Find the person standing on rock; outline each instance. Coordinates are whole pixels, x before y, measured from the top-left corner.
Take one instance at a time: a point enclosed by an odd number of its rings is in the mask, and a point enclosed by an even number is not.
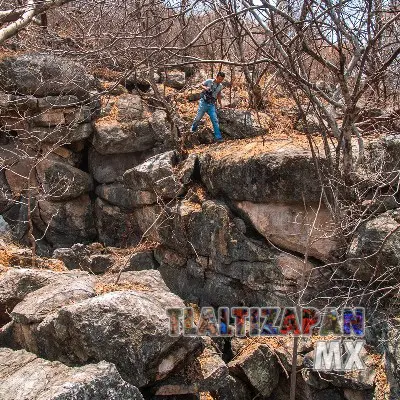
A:
[[[191,127],[191,132],[194,133],[197,129],[200,121],[206,112],[209,116],[213,126],[215,140],[219,142],[223,141],[223,139],[220,131],[218,119],[216,109],[216,103],[218,99],[219,106],[222,107],[222,101],[221,90],[223,89],[222,82],[225,76],[224,72],[219,71],[215,79],[208,79],[204,81],[201,85],[203,89],[199,103],[199,107],[195,118]]]

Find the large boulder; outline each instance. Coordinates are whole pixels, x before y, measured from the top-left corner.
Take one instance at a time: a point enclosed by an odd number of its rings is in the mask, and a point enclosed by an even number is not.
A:
[[[222,147],[208,150],[199,155],[200,170],[201,178],[207,189],[213,197],[224,196],[232,200],[272,203],[302,203],[318,202],[321,194],[321,187],[310,149],[277,142],[264,147],[261,143],[254,141],[240,146]],[[321,167],[325,164],[323,159],[319,160]]]
[[[178,158],[175,151],[169,151],[149,158],[143,163],[136,167],[125,172],[123,177],[125,185],[130,188],[137,191],[142,191],[153,192],[163,198],[174,198],[179,194],[183,186],[175,174],[174,169],[178,162]]]
[[[55,247],[69,247],[76,243],[87,243],[93,241],[97,233],[95,228],[94,215],[92,203],[88,195],[86,194],[68,201],[59,202],[41,201],[38,202],[38,207],[33,217],[33,221],[35,225],[41,232],[45,232],[45,237],[47,241]]]
[[[86,72],[84,67],[80,64],[63,58],[45,54],[25,54],[20,56],[4,58],[0,63],[0,91],[10,92],[21,94],[33,95],[37,97],[54,96],[62,94],[74,95],[81,99],[85,99],[90,96],[90,92],[96,89],[96,82],[94,78]]]
[[[100,119],[95,122],[95,132],[92,140],[92,144],[99,153],[104,154],[110,154],[129,153],[148,150],[164,142],[168,133],[168,124],[165,112],[158,110],[151,114],[148,119],[136,119],[121,123],[116,120]]]
[[[117,206],[128,211],[132,211],[135,207],[141,206],[148,205],[156,203],[157,199],[156,195],[153,191],[137,190],[133,190],[128,188],[120,183],[115,183],[108,185],[101,185],[96,188],[96,194],[102,199],[113,205]]]
[[[90,254],[88,247],[80,243],[77,243],[69,248],[59,248],[54,250],[53,254],[53,258],[61,260],[68,269],[80,269],[84,267],[88,262]]]
[[[259,124],[254,121],[254,117],[250,111],[244,110],[230,109],[226,108],[224,109],[218,109],[218,117],[222,133],[226,135],[230,138],[235,139],[258,136],[265,133],[265,129],[260,126]]]
[[[69,367],[57,361],[52,362],[38,357],[22,349],[15,351],[5,348],[0,348],[0,397],[4,400],[28,399],[55,400],[80,399],[93,400],[107,400],[111,399],[126,400],[142,400],[143,398],[138,389],[124,381],[113,364],[104,361],[79,367]]]
[[[377,176],[382,178],[382,173],[387,175],[386,176],[387,181],[394,179],[392,182],[393,187],[395,188],[394,182],[398,181],[399,179],[396,172],[399,168],[399,160],[398,155],[400,151],[400,133],[394,132],[388,135],[375,138],[365,141],[364,161],[362,164],[363,169],[379,175]]]
[[[31,195],[37,191],[38,185],[35,172],[35,165],[39,155],[33,150],[19,141],[14,142],[0,147],[0,167],[3,171],[6,180],[4,188],[6,191],[9,187],[14,196],[17,196],[21,194],[26,194],[27,189],[30,188]]]
[[[56,281],[28,294],[21,302],[16,305],[11,314],[12,321],[8,329],[10,332],[8,341],[5,342],[9,347],[18,348],[23,348],[38,354],[37,337],[37,327],[48,314],[54,313],[59,309],[67,304],[72,304],[94,296],[96,295],[95,288],[95,280],[93,275],[86,275],[75,273],[74,277],[71,272],[70,276],[63,274]]]
[[[107,253],[102,245],[98,243],[94,243],[88,246],[80,243],[76,243],[70,248],[59,248],[53,251],[53,258],[61,260],[68,269],[81,269],[95,274],[99,274],[103,273],[111,267],[114,261],[112,254]]]
[[[148,91],[150,88],[149,71],[143,70],[139,70],[127,76],[123,81],[124,86],[130,90],[138,88],[143,91]],[[155,83],[159,83],[161,78],[159,74],[153,71],[153,76]]]
[[[45,159],[36,166],[37,175],[41,183],[47,199],[53,201],[63,201],[73,199],[93,190],[93,181],[90,175],[85,172],[66,163]]]
[[[338,251],[339,244],[334,236],[335,226],[328,210],[324,207],[318,207],[318,204],[309,204],[306,209],[304,205],[296,204],[258,203],[243,201],[235,204],[238,209],[264,237],[281,248],[303,254],[308,253],[308,255],[324,261],[331,261],[334,257],[334,253]]]
[[[400,266],[400,209],[388,211],[372,219],[361,224],[354,236],[349,248],[347,256],[347,265],[351,273],[355,274],[358,279],[369,281],[371,278],[378,279],[381,274],[394,268],[399,270]]]
[[[69,274],[65,273],[58,277],[56,281],[34,291],[26,295],[22,301],[18,303],[11,313],[11,317],[14,322],[23,325],[27,325],[40,322],[50,313],[54,313],[60,308],[67,304],[71,304],[92,297],[96,295],[95,288],[95,277],[91,275],[78,272],[74,274]]]
[[[145,251],[140,251],[130,255],[128,264],[127,262],[122,268],[123,271],[133,271],[150,270],[158,268],[158,264],[155,259],[153,254],[153,250],[143,250]],[[121,269],[120,265],[119,267],[115,269]]]
[[[56,312],[47,316],[37,327],[37,339],[39,354],[51,360],[59,360],[68,364],[80,365],[90,362],[103,360],[114,363],[123,378],[136,386],[143,386],[168,376],[175,367],[184,360],[186,356],[201,344],[200,339],[195,337],[169,336],[169,319],[166,313],[168,307],[184,307],[183,301],[169,291],[161,281],[159,285],[149,287],[137,286],[133,289],[108,293],[65,306]],[[144,275],[147,270],[139,272]],[[156,271],[148,271],[155,275]],[[154,276],[150,280],[154,282]]]
[[[186,81],[185,76],[185,72],[176,70],[172,70],[165,73],[166,72],[161,73],[161,79],[165,84],[166,86],[171,87],[177,89],[182,89],[185,85]]]

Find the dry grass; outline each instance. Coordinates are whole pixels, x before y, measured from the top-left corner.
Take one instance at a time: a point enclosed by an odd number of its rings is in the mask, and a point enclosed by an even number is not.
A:
[[[119,111],[117,105],[116,96],[112,96],[106,95],[108,96],[103,96],[101,99],[101,104],[102,108],[103,108],[107,107],[110,102],[112,105],[110,110],[107,115],[97,119],[96,122],[97,125],[101,125],[103,123],[108,123],[117,120]]]
[[[95,287],[95,291],[97,295],[101,295],[107,293],[118,291],[127,291],[131,290],[140,291],[151,291],[150,287],[146,285],[137,283],[121,283],[115,284],[105,283],[100,281],[96,283]]]
[[[375,355],[375,369],[376,373],[375,380],[375,385],[374,400],[389,400],[390,394],[390,385],[389,385],[385,369],[384,357],[379,355]]]
[[[0,248],[0,265],[7,269],[9,267],[11,256],[12,258],[10,251],[5,248]]]
[[[101,68],[96,68],[91,70],[91,73],[97,78],[106,80],[111,81],[119,81],[122,75],[123,75],[121,72],[115,71],[105,67]]]
[[[264,138],[260,137],[233,140],[229,140],[217,145],[199,145],[189,150],[189,153],[195,153],[197,154],[208,153],[215,159],[222,159],[228,162],[241,160],[268,153],[278,153],[282,151],[302,151],[310,153],[309,145],[307,139],[304,135],[293,134],[289,137],[284,135]],[[316,142],[322,150],[322,140],[317,137]]]
[[[150,251],[156,248],[159,244],[160,243],[153,241],[149,240],[145,240],[139,244],[138,245],[125,248],[109,247],[105,247],[105,251],[116,256],[121,257],[129,256],[135,253],[146,251]]]
[[[201,393],[200,394],[200,400],[213,400],[216,398],[212,396],[211,393],[207,392],[203,392]]]
[[[59,272],[68,271],[68,269],[61,260],[54,259],[48,258],[39,258],[38,261],[38,268],[51,270],[55,272]]]
[[[20,245],[10,242],[2,242],[0,246],[0,274],[5,272],[11,268],[32,268],[32,260],[30,254],[31,254],[29,249],[21,247]],[[36,266],[33,268],[50,270],[55,272],[59,272],[68,271],[64,264],[61,260],[43,257],[36,257]]]

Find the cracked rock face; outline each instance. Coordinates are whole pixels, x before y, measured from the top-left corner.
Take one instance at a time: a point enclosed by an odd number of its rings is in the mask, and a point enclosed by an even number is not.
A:
[[[314,279],[317,279],[310,263],[304,266],[301,260],[292,255],[283,253],[260,240],[247,236],[239,218],[233,218],[228,207],[222,202],[207,200],[200,205],[182,202],[168,212],[164,222],[157,227],[154,235],[161,244],[155,251],[155,256],[160,265],[159,270],[170,289],[188,301],[214,306],[244,304],[261,306],[266,303],[279,304],[287,301],[287,295],[295,290],[301,275],[300,271],[304,271],[309,279],[310,297],[313,292]]]
[[[37,173],[49,200],[58,201],[69,200],[80,196],[93,190],[93,181],[90,175],[79,169],[71,166],[65,163],[49,160],[42,160],[36,168]]]
[[[323,261],[328,262],[334,259],[333,255],[338,249],[339,243],[334,236],[334,224],[329,212],[325,207],[319,208],[317,204],[310,204],[305,211],[305,205],[293,204],[289,205],[273,203],[269,204],[244,201],[242,202],[237,202],[236,206],[245,217],[249,219],[258,232],[280,248],[287,249],[304,255],[307,251],[309,255]]]
[[[142,396],[137,388],[124,381],[113,364],[103,361],[96,364],[90,364],[80,367],[69,367],[57,361],[52,362],[38,357],[34,354],[21,350],[14,351],[6,348],[0,348],[0,399],[5,400],[22,400],[26,399],[49,400],[68,400],[72,399],[105,400],[115,399],[122,400],[143,400]]]

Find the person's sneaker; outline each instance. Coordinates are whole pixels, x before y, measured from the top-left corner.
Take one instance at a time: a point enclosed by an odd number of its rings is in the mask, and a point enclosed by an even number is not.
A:
[[[221,136],[220,138],[214,138],[214,141],[218,143],[220,143],[224,142],[224,140]]]
[[[197,127],[193,127],[193,124],[190,129],[191,134],[192,133],[195,133],[197,131]]]

